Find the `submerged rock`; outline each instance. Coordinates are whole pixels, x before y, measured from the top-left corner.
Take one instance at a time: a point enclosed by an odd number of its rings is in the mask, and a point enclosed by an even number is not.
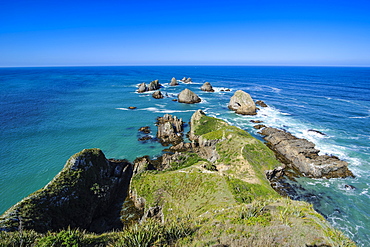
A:
[[[203,91],[212,92],[214,92],[214,90],[212,86],[209,82],[205,82],[201,87],[200,89]]]
[[[178,102],[183,103],[191,104],[196,103],[202,102],[198,95],[193,92],[192,91],[188,89],[184,89],[178,96]]]
[[[228,105],[228,108],[235,111],[236,113],[244,115],[256,115],[256,106],[251,96],[247,93],[241,90],[237,90],[231,98]]]
[[[35,192],[18,203],[5,212],[0,218],[0,229],[11,231],[17,230],[21,227],[23,229],[32,229],[38,232],[56,231],[70,227],[84,229],[100,233],[114,229],[119,229],[123,227],[120,218],[120,208],[126,196],[133,170],[132,164],[125,160],[107,160],[100,149],[84,149],[84,150],[72,156],[67,162],[59,174],[43,188]]]
[[[274,128],[268,127],[263,129],[260,133],[265,136],[264,139],[268,142],[268,146],[281,155],[295,168],[304,175],[309,177],[320,178],[324,177],[329,178],[339,177],[342,178],[355,175],[348,169],[348,163],[339,159],[338,157],[326,155],[319,155],[319,150],[315,149],[315,144],[305,139],[300,139],[285,131]]]

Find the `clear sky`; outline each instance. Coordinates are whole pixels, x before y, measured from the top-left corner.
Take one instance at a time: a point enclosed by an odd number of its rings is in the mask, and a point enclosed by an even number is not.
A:
[[[311,65],[370,66],[370,0],[334,0],[309,1],[229,0],[208,1],[204,0],[171,1],[111,0],[98,1],[58,0],[0,0],[0,66],[63,66],[86,65]]]

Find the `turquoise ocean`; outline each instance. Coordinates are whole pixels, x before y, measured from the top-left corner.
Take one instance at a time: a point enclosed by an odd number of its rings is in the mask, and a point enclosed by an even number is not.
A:
[[[311,202],[318,211],[325,216],[332,225],[343,231],[360,246],[370,246],[370,68],[340,67],[293,67],[225,66],[140,66],[136,67],[71,67],[49,68],[0,68],[0,214],[24,197],[46,185],[62,168],[69,157],[85,148],[101,148],[108,158],[125,158],[131,161],[140,156],[147,155],[154,157],[160,155],[163,147],[154,141],[140,142],[138,129],[143,126],[150,126],[154,137],[156,133],[155,119],[168,113],[178,116],[187,122],[195,110],[201,109],[211,116],[218,117],[249,132],[256,137],[261,139],[250,120],[263,120],[266,125],[285,129],[295,135],[313,141],[322,154],[333,154],[347,161],[356,178],[336,179],[318,179],[300,178],[291,183],[295,186],[294,198]],[[263,100],[269,107],[261,109],[256,116],[240,116],[227,109],[227,103],[235,91],[240,89],[246,91],[256,100]],[[137,85],[142,82],[148,82],[159,79],[165,99],[153,99],[150,93],[136,94]],[[202,98],[201,104],[188,105],[172,101],[183,88],[190,88]],[[172,78],[192,77],[194,83],[173,87],[167,86]],[[200,86],[207,81],[216,89],[214,93],[200,91]],[[136,110],[128,110],[128,106],[136,106]],[[310,131],[312,128],[325,134]],[[230,93],[221,89],[231,88]],[[355,186],[350,190],[347,185]]]

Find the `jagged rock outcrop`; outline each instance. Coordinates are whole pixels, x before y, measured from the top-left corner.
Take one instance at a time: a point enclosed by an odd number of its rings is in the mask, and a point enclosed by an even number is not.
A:
[[[192,104],[201,102],[201,100],[198,95],[193,92],[192,91],[188,89],[184,89],[178,96],[178,102],[183,103]]]
[[[175,77],[174,76],[171,80],[171,81],[169,85],[171,86],[175,86],[179,85],[179,84]]]
[[[237,90],[231,98],[228,105],[228,108],[235,111],[236,113],[244,115],[256,115],[256,106],[251,96],[247,93],[241,90]]]
[[[260,133],[265,136],[264,139],[268,142],[268,146],[282,156],[295,168],[307,177],[322,178],[322,177],[329,178],[339,177],[342,178],[354,175],[352,173],[348,168],[348,163],[339,159],[338,157],[326,155],[319,155],[319,150],[315,149],[315,144],[305,139],[300,139],[285,131],[274,128],[268,127],[263,129]]]
[[[68,227],[84,229],[98,233],[116,229],[122,228],[122,224],[120,220],[120,208],[127,194],[128,189],[133,170],[132,164],[125,160],[107,160],[100,149],[84,149],[84,150],[72,156],[66,163],[64,167],[57,176],[43,188],[35,192],[16,204],[4,213],[0,218],[0,229],[10,231],[18,230],[21,226],[22,229],[32,229],[38,232],[57,231]]]
[[[156,124],[158,129],[157,133],[157,137],[163,145],[174,144],[176,144],[182,141],[183,124],[184,124],[181,118],[180,119],[175,116],[173,116],[169,114],[166,114],[162,117],[157,118],[157,122]]]
[[[212,86],[209,82],[205,82],[201,87],[200,89],[203,91],[212,92],[214,92],[214,90]]]
[[[164,98],[163,93],[162,95],[161,91],[157,90],[159,91],[155,91],[152,95],[152,97],[156,99],[160,99]]]
[[[145,84],[144,82],[140,84],[138,88],[138,92],[141,93],[148,91],[148,86],[147,88],[146,82]]]
[[[159,84],[159,80],[155,80],[151,82],[150,83],[148,86],[148,91],[152,91],[160,89],[161,85]]]
[[[160,86],[159,80],[155,80],[151,82],[150,82],[148,86],[145,82],[144,84],[144,82],[139,85],[138,88],[138,92],[141,93],[148,91],[154,91],[160,89],[161,85]]]
[[[189,76],[189,78],[184,77],[181,81],[185,83],[191,83],[192,81],[192,80]]]

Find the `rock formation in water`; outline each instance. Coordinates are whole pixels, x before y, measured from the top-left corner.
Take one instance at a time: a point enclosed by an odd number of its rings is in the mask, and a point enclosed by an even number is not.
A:
[[[175,86],[179,85],[179,84],[175,77],[174,76],[171,80],[171,81],[169,85],[171,86]]]
[[[157,137],[163,145],[174,144],[176,144],[182,141],[183,124],[184,124],[181,118],[180,119],[175,116],[173,116],[169,114],[165,114],[163,117],[159,117],[157,118],[157,122],[156,124],[158,129],[157,133]]]
[[[342,178],[354,175],[352,173],[348,168],[348,163],[339,159],[338,157],[326,155],[319,155],[319,150],[315,149],[315,144],[305,139],[300,139],[285,131],[274,128],[268,127],[263,129],[260,133],[265,136],[264,139],[268,142],[268,146],[282,156],[296,169],[300,172],[309,177],[320,178],[324,177],[327,178],[333,178],[338,177]]]
[[[203,91],[212,92],[214,92],[214,90],[212,86],[209,82],[205,82],[201,87],[200,89]]]
[[[67,227],[85,229],[98,233],[116,229],[121,229],[123,226],[120,220],[120,209],[123,202],[126,197],[133,169],[132,164],[125,160],[107,160],[100,149],[85,149],[71,157],[57,176],[43,188],[35,192],[16,204],[4,213],[0,218],[0,229],[11,231],[20,229],[32,229],[38,232],[56,231]]]
[[[148,91],[148,88],[145,82],[141,83],[138,87],[138,92],[141,93]]]
[[[150,82],[148,86],[145,82],[144,84],[144,82],[139,85],[138,88],[138,92],[141,93],[148,91],[154,91],[160,89],[161,85],[160,86],[159,80],[155,80],[151,82]]]
[[[268,106],[265,102],[261,100],[257,100],[255,103],[255,104],[260,106],[263,107],[268,107]]]
[[[228,108],[235,111],[236,113],[244,115],[256,115],[256,106],[251,96],[247,93],[241,90],[237,90],[231,98],[228,105]]]
[[[164,98],[164,97],[160,90],[156,91],[152,94],[152,97],[156,99],[160,99]]]
[[[188,89],[184,89],[183,91],[179,93],[178,98],[178,102],[183,103],[192,104],[201,102],[201,100],[198,95],[193,92],[192,91]]]
[[[192,80],[189,76],[189,78],[184,77],[181,81],[185,83],[191,83],[192,81]]]

